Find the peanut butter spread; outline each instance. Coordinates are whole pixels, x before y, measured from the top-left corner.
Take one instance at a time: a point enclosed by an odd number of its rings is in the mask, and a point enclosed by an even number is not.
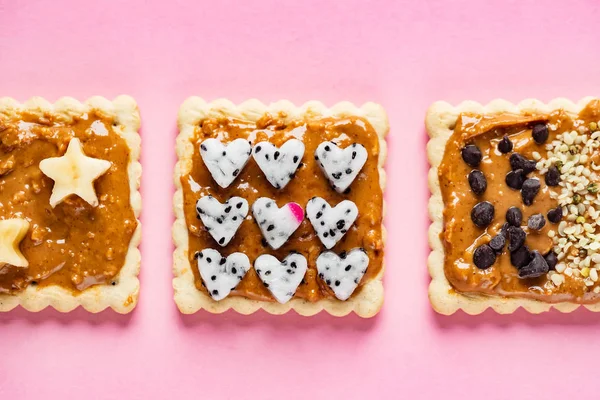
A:
[[[129,244],[137,224],[130,202],[130,190],[128,173],[129,147],[123,138],[113,130],[113,120],[96,112],[90,112],[66,122],[60,116],[49,114],[42,116],[24,113],[16,117],[0,116],[0,219],[23,218],[30,222],[29,230],[20,244],[20,250],[28,262],[28,266],[24,268],[6,264],[0,266],[0,294],[16,293],[31,285],[43,286],[58,285],[76,294],[93,285],[113,283],[125,261]],[[61,157],[65,152],[71,138],[79,138],[86,156],[110,161],[112,165],[109,170],[95,181],[95,189],[100,204],[94,208],[76,195],[69,196],[54,208],[48,203],[55,183],[39,170],[40,161],[53,157]]]
[[[593,273],[597,280],[589,280],[589,273],[582,271],[570,275],[566,274],[555,282],[549,277],[556,273],[552,264],[549,272],[537,277],[519,277],[519,269],[511,261],[511,256],[507,247],[497,252],[495,260],[491,266],[483,268],[475,266],[474,252],[480,246],[490,243],[491,239],[506,229],[507,211],[510,207],[516,207],[522,211],[522,228],[526,234],[525,245],[532,252],[536,250],[543,256],[557,250],[559,221],[551,222],[547,212],[560,206],[557,197],[561,190],[557,185],[549,186],[543,173],[537,168],[528,174],[528,178],[539,179],[540,188],[531,205],[525,205],[521,191],[513,189],[507,185],[507,175],[511,170],[510,155],[516,152],[529,160],[545,160],[552,145],[566,133],[577,132],[597,140],[592,134],[600,117],[600,100],[590,102],[577,116],[558,110],[546,115],[485,115],[461,114],[447,143],[443,159],[438,171],[444,205],[444,229],[441,236],[445,249],[444,273],[455,291],[484,294],[530,298],[551,302],[569,301],[583,303],[600,301],[597,274]],[[495,210],[491,223],[484,227],[479,227],[473,222],[471,213],[474,206],[481,202],[490,202]],[[475,169],[480,170],[487,181],[487,187],[482,194],[475,194],[466,177]],[[476,167],[468,165],[461,156],[461,150],[468,145],[475,145],[481,150],[481,163]],[[572,246],[563,258],[559,258],[563,270],[569,266],[570,259],[586,258],[586,254],[577,254],[577,250]],[[541,143],[533,139],[532,128],[535,124],[547,126],[548,138]],[[531,229],[528,225],[528,219],[535,214],[541,214],[546,219],[542,229]],[[594,152],[586,155],[590,163],[600,164],[600,156],[597,147]],[[507,136],[513,146],[511,150],[502,152],[498,146]],[[587,206],[577,219],[573,216],[570,221],[580,223],[589,218]],[[597,186],[594,192],[591,187],[589,195],[597,192]],[[598,229],[594,228],[589,232],[598,233]],[[567,220],[567,215],[563,215],[561,220]],[[576,210],[578,202],[573,201]]]
[[[377,134],[366,120],[358,118],[303,120],[286,123],[267,114],[256,123],[231,119],[209,119],[202,121],[195,131],[193,163],[190,173],[181,177],[184,197],[184,211],[189,234],[189,247],[188,256],[195,278],[196,287],[205,292],[195,258],[196,252],[209,248],[218,249],[224,257],[234,252],[242,252],[248,256],[251,263],[262,254],[272,254],[282,261],[291,251],[297,251],[306,257],[309,268],[294,297],[314,302],[322,298],[333,297],[333,292],[317,276],[316,259],[325,249],[307,218],[279,250],[272,250],[262,238],[261,231],[253,218],[248,215],[229,244],[222,248],[217,244],[196,215],[196,202],[201,196],[211,195],[223,202],[234,196],[244,197],[251,206],[260,196],[275,199],[279,206],[289,202],[295,202],[305,208],[308,200],[318,195],[334,205],[346,199],[354,201],[360,213],[353,226],[331,250],[337,253],[359,247],[365,248],[370,261],[366,272],[356,291],[380,272],[383,258],[382,226],[382,208],[383,202],[378,169],[379,141]],[[216,138],[225,143],[241,138],[249,140],[253,145],[266,140],[279,147],[292,137],[301,140],[305,146],[305,152],[294,178],[282,190],[275,189],[268,181],[252,158],[233,183],[226,189],[219,187],[204,164],[199,150],[201,142],[209,138]],[[341,194],[332,189],[313,157],[315,150],[320,143],[329,140],[344,148],[354,143],[362,144],[368,150],[368,159],[347,193]],[[272,295],[259,279],[254,269],[250,270],[231,294],[260,300],[273,301]]]

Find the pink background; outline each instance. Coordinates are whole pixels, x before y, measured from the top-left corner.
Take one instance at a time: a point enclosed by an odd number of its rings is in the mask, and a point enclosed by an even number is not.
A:
[[[0,398],[35,399],[67,397],[116,399],[183,398],[349,398],[540,399],[597,397],[596,373],[600,351],[597,341],[600,316],[583,310],[565,316],[555,312],[535,317],[522,312],[502,317],[489,312],[477,317],[436,315],[427,303],[427,203],[424,115],[428,105],[436,99],[488,101],[499,96],[516,102],[528,96],[548,100],[561,95],[575,99],[600,92],[600,3],[595,0],[547,1],[358,1],[140,1],[40,1],[0,0],[0,94],[23,100],[38,94],[53,100],[64,94],[83,99],[96,94],[112,97],[123,92],[136,97],[142,113],[144,222],[142,288],[138,309],[126,317],[108,311],[94,316],[79,310],[64,316],[50,309],[35,315],[19,310],[0,316]],[[172,174],[177,110],[182,101],[192,93],[210,99],[226,97],[238,102],[254,96],[266,102],[286,98],[298,103],[317,98],[329,105],[341,100],[381,102],[388,112],[391,125],[387,224],[389,231],[386,278],[386,302],[380,316],[368,321],[354,316],[338,319],[323,314],[307,320],[292,313],[278,318],[260,312],[248,318],[237,314],[180,316],[172,300],[171,275]]]

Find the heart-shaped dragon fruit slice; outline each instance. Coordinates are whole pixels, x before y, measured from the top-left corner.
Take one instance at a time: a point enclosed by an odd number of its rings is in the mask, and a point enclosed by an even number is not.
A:
[[[304,218],[304,212],[302,208],[299,204],[291,202],[279,208],[274,200],[266,197],[261,197],[255,201],[252,207],[252,212],[267,243],[274,249],[280,248],[296,230],[300,225]]]
[[[275,257],[271,255],[262,255],[257,258],[254,263],[254,267],[260,279],[278,302],[283,304],[289,301],[293,297],[307,270],[307,261],[305,257],[298,253],[291,253],[281,262]]]
[[[260,142],[254,147],[253,156],[256,162],[265,175],[268,181],[277,189],[281,189],[285,187],[294,176],[302,158],[305,150],[303,142],[297,139],[290,139],[279,148],[268,142]]]
[[[250,157],[252,150],[251,146],[248,141],[241,139],[236,139],[226,145],[222,144],[218,139],[210,138],[203,141],[200,147],[200,153],[205,164],[212,176],[219,186],[226,188],[233,182],[247,163]]]
[[[358,209],[354,202],[347,200],[342,201],[332,208],[325,199],[318,197],[313,197],[307,202],[306,211],[307,216],[324,246],[329,250],[344,236],[356,219],[358,215]]]
[[[367,152],[363,145],[355,143],[341,150],[334,142],[323,142],[317,148],[315,152],[315,158],[334,189],[339,193],[343,193],[352,183],[364,165],[367,159]]]
[[[207,230],[219,245],[224,246],[230,242],[247,215],[249,210],[248,202],[244,198],[238,197],[232,197],[222,204],[217,199],[210,195],[199,198],[196,204],[196,208],[197,214],[205,226]]]
[[[319,276],[334,292],[336,297],[340,300],[345,301],[350,297],[358,285],[365,273],[369,263],[369,259],[364,249],[360,248],[356,248],[347,253],[341,253],[340,256],[331,251],[323,252],[317,259],[316,263]]]
[[[239,252],[233,253],[226,257],[222,257],[218,251],[213,249],[206,249],[197,253],[196,257],[200,274],[209,294],[214,300],[218,301],[228,296],[231,291],[234,290],[250,268],[250,263],[248,257],[244,254]]]

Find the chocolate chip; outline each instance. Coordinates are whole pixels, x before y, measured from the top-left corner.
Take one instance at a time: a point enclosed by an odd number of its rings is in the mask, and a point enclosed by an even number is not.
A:
[[[492,221],[494,217],[494,206],[489,202],[485,201],[479,203],[474,206],[471,212],[471,218],[474,224],[478,227],[483,228],[489,225]]]
[[[532,136],[535,142],[539,144],[542,144],[546,142],[548,138],[549,134],[547,125],[543,123],[538,123],[533,126],[532,131]]]
[[[469,173],[468,177],[468,181],[472,191],[477,195],[484,193],[487,187],[487,182],[485,177],[483,173],[479,170],[474,170]]]
[[[480,150],[477,146],[473,145],[468,145],[462,148],[461,153],[463,159],[469,166],[473,167],[477,167],[480,163],[482,158],[482,154]]]
[[[529,206],[532,204],[535,197],[539,191],[540,187],[540,183],[538,179],[529,178],[524,181],[521,191],[523,201],[525,205]]]
[[[545,274],[549,271],[549,267],[546,261],[542,255],[535,249],[532,253],[532,258],[528,265],[521,268],[518,273],[519,278],[525,279],[528,278],[536,278],[541,276]]]
[[[505,176],[505,181],[508,187],[515,190],[520,190],[526,178],[525,175],[524,171],[521,169],[517,169],[519,170],[511,171]]]
[[[502,140],[499,142],[497,147],[500,152],[504,154],[509,153],[513,148],[513,144],[510,139],[506,136],[504,136]]]
[[[513,226],[520,227],[522,222],[523,216],[521,211],[519,208],[512,206],[507,210],[506,215],[506,220],[509,224]]]
[[[562,207],[557,207],[557,208],[549,210],[547,214],[548,220],[552,223],[556,224],[560,222],[563,216]]]
[[[511,226],[507,230],[509,242],[508,250],[512,252],[523,246],[526,238],[526,233],[521,227]]]
[[[528,228],[532,230],[538,231],[540,230],[545,226],[546,222],[544,216],[540,213],[533,215],[529,217],[528,222]]]
[[[492,248],[489,245],[485,244],[476,248],[473,254],[473,261],[476,267],[480,269],[486,269],[493,265],[496,259],[496,254]]]
[[[551,186],[558,186],[560,181],[560,173],[558,169],[555,165],[554,165],[550,167],[545,175],[545,181],[546,185]]]
[[[554,270],[556,265],[558,262],[557,255],[552,251],[551,251],[544,256],[549,268],[549,270]]]
[[[533,160],[529,160],[523,156],[517,153],[512,153],[509,160],[510,161],[511,169],[514,170],[522,169],[525,175],[528,174],[536,169],[536,162]]]
[[[517,268],[522,268],[529,264],[531,259],[531,255],[529,250],[527,246],[522,246],[510,253],[511,264]]]
[[[494,236],[489,243],[489,246],[497,253],[501,253],[506,243],[506,239],[503,234],[499,234],[495,236]]]

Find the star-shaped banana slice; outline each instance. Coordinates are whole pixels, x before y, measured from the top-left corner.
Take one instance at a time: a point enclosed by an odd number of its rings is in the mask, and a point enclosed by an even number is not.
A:
[[[111,162],[86,156],[82,149],[80,141],[76,138],[72,138],[69,143],[66,153],[61,157],[49,158],[41,161],[39,167],[41,171],[55,182],[50,199],[50,204],[53,208],[71,194],[76,194],[95,208],[99,203],[94,187],[94,181],[108,170],[111,166]]]
[[[18,267],[26,267],[29,265],[27,260],[21,252],[19,247],[20,243],[28,231],[30,225],[27,220],[19,218],[0,220],[0,265],[5,264],[9,264]]]

